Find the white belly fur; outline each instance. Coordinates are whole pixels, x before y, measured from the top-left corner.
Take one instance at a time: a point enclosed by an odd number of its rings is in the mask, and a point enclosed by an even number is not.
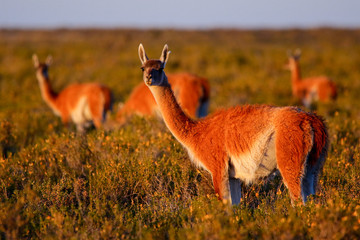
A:
[[[92,117],[90,109],[86,97],[81,97],[76,106],[75,109],[73,109],[71,113],[71,117],[74,123],[77,124],[83,124],[87,122],[92,121]]]
[[[277,166],[275,150],[275,135],[274,131],[269,131],[261,136],[253,145],[253,147],[246,153],[238,155],[233,154],[229,153],[230,159],[229,172],[229,176],[235,178],[241,179],[243,181],[247,184],[253,182],[262,177],[268,176]]]

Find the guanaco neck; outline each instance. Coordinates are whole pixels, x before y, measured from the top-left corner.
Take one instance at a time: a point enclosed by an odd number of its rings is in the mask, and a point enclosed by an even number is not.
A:
[[[47,103],[49,107],[53,109],[55,111],[57,111],[56,102],[57,95],[52,89],[48,77],[41,73],[41,71],[37,71],[36,75],[39,82],[40,89],[43,100]]]
[[[297,60],[293,59],[292,60],[290,64],[292,65],[291,68],[291,73],[292,89],[293,95],[295,95],[296,96],[299,89],[299,87],[298,85],[301,81],[301,75],[300,66]]]
[[[174,95],[172,90],[169,85],[165,86],[151,86],[149,87],[159,107],[166,125],[178,141],[185,145],[186,144],[186,140],[189,136],[193,136],[192,132],[197,122],[187,116],[183,111],[177,102]]]
[[[300,67],[299,63],[295,60],[293,60],[291,69],[291,77],[292,83],[297,83],[301,81],[301,74]]]

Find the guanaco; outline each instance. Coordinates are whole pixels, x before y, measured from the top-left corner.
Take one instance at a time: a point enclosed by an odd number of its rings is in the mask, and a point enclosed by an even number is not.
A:
[[[179,73],[175,74],[168,75],[168,80],[178,102],[186,114],[193,118],[200,118],[207,115],[209,102],[210,90],[210,85],[207,79],[188,73]],[[123,105],[117,113],[116,119],[121,124],[123,124],[129,116],[135,114],[143,116],[148,116],[155,115],[161,117],[161,114],[154,98],[147,86],[142,82],[134,88],[127,101]]]
[[[310,194],[315,194],[319,176],[326,158],[328,143],[327,129],[323,120],[313,113],[308,113],[294,107],[279,107],[264,105],[253,105],[239,106],[224,110],[220,110],[202,119],[192,119],[187,116],[177,102],[164,71],[165,65],[169,57],[168,45],[164,46],[159,60],[149,59],[146,54],[143,45],[139,44],[138,52],[143,70],[143,80],[155,98],[166,125],[176,139],[187,149],[189,156],[193,163],[211,173],[215,192],[221,200],[235,204],[239,204],[241,197],[241,182],[250,183],[273,172],[273,170],[278,169],[289,191],[292,202],[301,198],[304,204]]]
[[[337,88],[335,84],[332,80],[325,76],[321,76],[302,79],[301,74],[299,60],[301,56],[301,52],[298,48],[293,55],[289,50],[288,53],[288,62],[285,67],[291,71],[292,93],[294,97],[302,101],[303,105],[309,109],[313,103],[318,101],[321,102],[328,102],[331,100],[335,100],[337,96]]]
[[[42,98],[57,116],[60,116],[63,124],[68,125],[71,119],[75,124],[78,132],[84,132],[87,128],[93,124],[96,128],[100,128],[105,119],[107,111],[111,109],[113,99],[111,91],[108,87],[97,83],[93,83],[71,84],[59,93],[55,93],[52,89],[49,77],[48,70],[52,62],[52,57],[48,56],[45,63],[40,63],[38,57],[34,53],[33,58],[34,66],[36,70],[36,76],[38,80],[41,92]]]

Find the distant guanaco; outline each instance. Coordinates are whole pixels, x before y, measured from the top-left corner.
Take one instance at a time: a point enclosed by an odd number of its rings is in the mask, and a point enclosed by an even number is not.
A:
[[[308,113],[294,107],[277,107],[265,105],[250,105],[234,107],[227,110],[220,110],[210,116],[197,120],[188,117],[177,102],[164,71],[165,65],[169,57],[168,45],[164,46],[159,60],[149,60],[141,43],[138,51],[143,70],[143,80],[155,98],[167,127],[175,137],[187,150],[192,162],[210,172],[213,180],[214,189],[219,199],[234,204],[239,204],[241,197],[241,182],[250,183],[271,173],[277,168],[280,172],[284,182],[289,190],[292,202],[300,198],[305,202],[310,194],[315,194],[319,176],[326,158],[328,143],[327,129],[322,119],[313,113]]]
[[[172,74],[167,77],[176,98],[182,108],[186,114],[193,118],[200,118],[207,115],[210,92],[210,85],[207,79],[188,73],[179,73],[175,74]],[[124,123],[128,117],[134,114],[145,116],[157,115],[161,117],[161,114],[154,98],[147,86],[142,82],[134,88],[128,99],[118,112],[116,118],[119,123]]]
[[[292,91],[293,96],[302,101],[303,105],[308,108],[311,108],[312,103],[319,101],[322,102],[328,102],[331,100],[335,100],[337,96],[337,88],[335,84],[332,80],[325,76],[312,77],[303,79],[301,78],[301,74],[299,61],[301,54],[301,52],[298,48],[293,55],[289,50],[288,53],[288,62],[285,67],[291,71]]]
[[[63,124],[68,125],[71,119],[75,124],[78,132],[84,132],[87,128],[93,124],[96,128],[100,128],[105,119],[107,111],[111,109],[112,103],[112,94],[110,89],[103,85],[97,83],[93,83],[71,84],[59,93],[55,93],[52,89],[49,78],[48,69],[52,62],[52,57],[48,56],[45,63],[40,63],[37,56],[34,53],[33,58],[34,65],[36,69],[36,76],[38,80],[41,92],[42,98],[57,116],[60,116]]]

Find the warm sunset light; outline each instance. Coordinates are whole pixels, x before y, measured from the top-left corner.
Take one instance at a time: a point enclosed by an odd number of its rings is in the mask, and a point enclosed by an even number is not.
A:
[[[154,239],[158,240],[231,239],[360,239],[360,0],[253,1],[171,0],[92,1],[82,0],[2,0],[0,4],[0,239]]]

